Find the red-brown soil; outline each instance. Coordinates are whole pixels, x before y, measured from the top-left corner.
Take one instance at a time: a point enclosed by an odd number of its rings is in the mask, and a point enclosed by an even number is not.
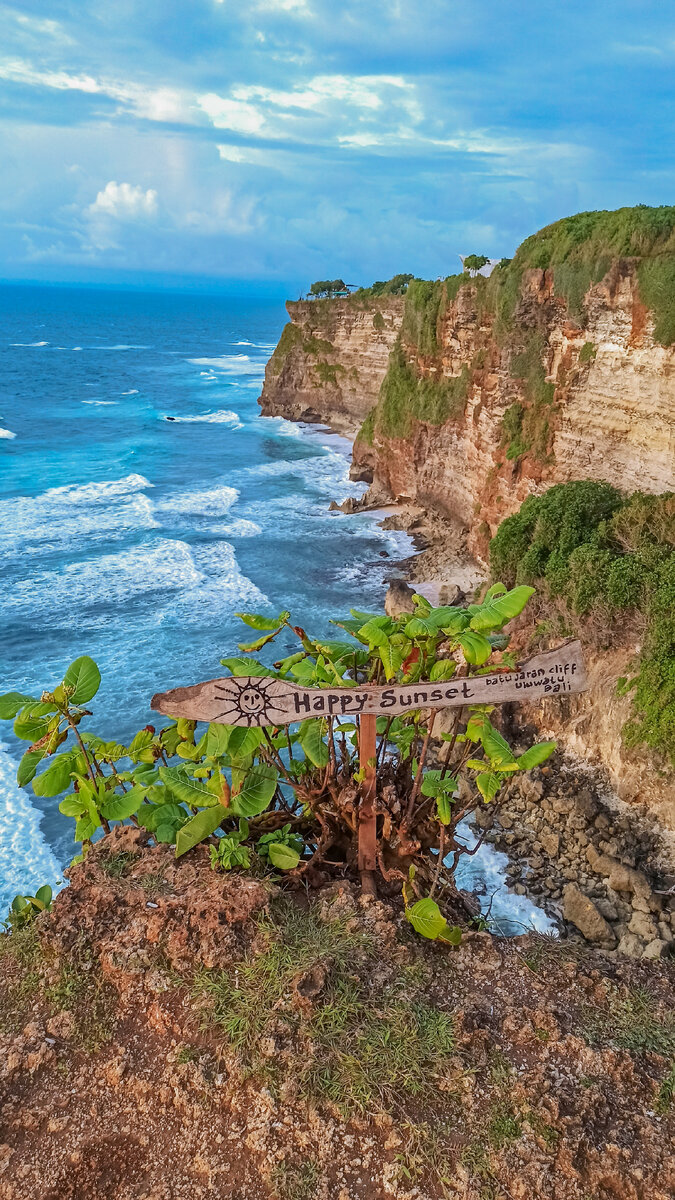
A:
[[[666,1081],[675,1057],[674,968],[670,963],[629,960],[531,936],[498,943],[485,934],[470,932],[456,952],[417,939],[397,904],[372,901],[347,884],[285,902],[261,881],[214,874],[199,849],[177,864],[168,847],[147,848],[132,829],[99,844],[35,928],[0,940],[0,1200],[200,1200],[204,1197],[293,1200],[433,1200],[444,1195],[471,1200],[665,1200],[675,1193],[673,1109]],[[257,1035],[233,1050],[231,1016],[246,1020]],[[330,1042],[330,1025],[344,1031]],[[326,1081],[341,1080],[337,1094]]]

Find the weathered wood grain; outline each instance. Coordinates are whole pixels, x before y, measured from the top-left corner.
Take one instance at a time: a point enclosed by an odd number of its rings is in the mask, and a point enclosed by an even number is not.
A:
[[[540,654],[521,664],[517,670],[502,671],[441,682],[420,682],[409,685],[374,686],[368,685],[340,688],[306,689],[285,680],[263,677],[225,677],[154,695],[151,702],[152,709],[168,716],[232,725],[255,726],[284,725],[311,717],[329,716],[394,715],[420,708],[441,709],[469,704],[537,701],[546,697],[585,691],[586,679],[579,641],[570,641],[555,650]]]

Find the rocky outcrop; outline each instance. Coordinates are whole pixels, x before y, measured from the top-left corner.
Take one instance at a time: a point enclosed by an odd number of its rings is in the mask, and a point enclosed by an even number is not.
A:
[[[546,767],[512,783],[497,808],[479,808],[474,813],[477,825],[485,830],[486,839],[510,854],[512,861],[505,872],[515,893],[530,895],[551,914],[567,922],[591,943],[635,957],[675,957],[675,866],[670,848],[654,815],[645,804],[639,810],[622,803],[613,792],[604,773],[559,752]]]
[[[289,419],[328,423],[340,432],[355,436],[365,416],[375,406],[392,347],[398,335],[403,314],[404,298],[392,296],[362,299],[356,296],[344,299],[288,302],[286,306],[290,319],[267,366],[260,404],[264,415],[285,417]]]

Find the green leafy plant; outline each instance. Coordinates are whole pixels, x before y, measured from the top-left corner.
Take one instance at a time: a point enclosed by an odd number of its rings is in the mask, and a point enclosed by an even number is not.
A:
[[[6,929],[14,930],[22,928],[31,923],[39,913],[50,910],[52,902],[52,888],[48,885],[44,885],[37,889],[35,896],[31,896],[19,894],[14,897],[7,917],[3,924]]]
[[[502,521],[490,545],[491,570],[495,576],[514,584],[536,584],[545,599],[561,600],[572,619],[598,615],[604,631],[616,620],[624,624],[631,610],[647,626],[639,661],[631,678],[618,681],[619,693],[632,693],[634,713],[622,732],[627,746],[645,744],[675,762],[675,494],[648,495],[638,492],[626,497],[606,482],[577,481],[552,487],[541,496],[529,496],[516,514]]]
[[[244,844],[249,836],[249,826],[247,821],[240,819],[239,828],[219,838],[216,844],[211,844],[209,848],[212,869],[230,870],[236,867],[250,868],[250,849]]]
[[[306,717],[287,727],[243,727],[212,723],[198,730],[195,721],[177,718],[158,731],[147,725],[127,745],[104,739],[81,728],[101,679],[94,661],[82,657],[69,667],[62,682],[38,698],[12,692],[0,698],[0,717],[14,720],[15,734],[30,743],[18,767],[19,782],[42,796],[61,796],[59,810],[75,820],[75,840],[82,843],[82,853],[115,823],[129,822],[146,829],[156,842],[174,845],[177,858],[207,840],[214,869],[247,870],[253,859],[298,882],[357,873],[361,771],[357,724],[344,716]],[[414,596],[414,611],[397,617],[354,610],[333,622],[337,637],[314,636],[292,623],[287,610],[275,617],[243,613],[238,616],[258,636],[239,645],[240,655],[221,660],[232,676],[268,676],[309,687],[362,689],[364,685],[400,684],[409,688],[409,711],[377,720],[376,857],[381,886],[404,891],[410,923],[424,936],[454,944],[460,933],[443,918],[437,902],[457,897],[452,877],[465,847],[455,831],[477,795],[490,802],[514,772],[531,769],[551,754],[554,744],[546,741],[517,756],[491,722],[492,705],[470,705],[454,709],[450,731],[442,734],[440,758],[430,761],[435,713],[422,707],[427,692],[415,690],[419,680],[461,688],[461,679],[496,668],[512,669],[504,626],[524,608],[534,589],[494,584],[479,604],[433,607],[423,596]],[[268,666],[253,656],[276,641],[284,646],[283,655]]]
[[[258,841],[256,848],[259,855],[268,860],[276,869],[291,870],[297,866],[304,850],[304,841],[299,835],[292,832],[290,822],[280,829],[262,836]]]

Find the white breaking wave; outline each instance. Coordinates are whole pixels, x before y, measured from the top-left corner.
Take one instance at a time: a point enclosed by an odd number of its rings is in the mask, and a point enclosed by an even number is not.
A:
[[[243,426],[238,414],[230,410],[220,410],[215,412],[186,416],[175,416],[172,414],[165,414],[164,419],[172,422],[183,423],[218,423],[229,424],[234,428],[242,428]]]
[[[30,577],[13,583],[12,588],[1,600],[5,614],[20,614],[22,619],[49,620],[51,627],[91,627],[90,611],[99,606],[128,606],[131,601],[153,595],[158,620],[180,615],[182,623],[192,624],[221,618],[243,603],[267,604],[266,597],[238,570],[233,547],[227,541],[192,547],[183,541],[160,538],[155,541],[82,561],[65,564],[60,570],[37,572]]]
[[[262,534],[262,530],[260,526],[254,522],[243,518],[235,518],[234,520],[214,530],[214,531],[229,537],[248,537],[257,536]]]
[[[7,429],[0,427],[0,438],[9,439],[13,439],[17,436],[15,433]]]
[[[131,389],[120,394],[124,395],[134,395],[139,394],[137,389]]]
[[[22,347],[26,348],[41,347],[48,346],[50,342],[44,341],[37,341],[39,342],[27,343],[11,343],[10,345],[14,347]]]
[[[113,351],[136,350],[140,350],[153,349],[150,346],[137,344],[118,344],[114,345],[100,345],[87,347],[83,349],[96,351],[100,350]],[[82,347],[76,347],[73,349],[82,349]]]
[[[234,487],[222,486],[216,488],[183,492],[172,495],[155,502],[154,507],[156,511],[178,513],[188,513],[192,515],[216,516],[225,515],[239,497],[239,493]]]
[[[105,540],[126,535],[129,531],[157,528],[150,501],[142,492],[153,485],[141,475],[132,474],[123,479],[52,488],[35,497],[0,500],[0,549],[5,553],[31,554],[43,551],[46,543],[50,548],[60,548],[67,544],[79,545],[88,540]]]
[[[253,359],[249,356],[244,354],[226,355],[210,358],[196,358],[187,360],[193,365],[208,367],[213,371],[230,375],[263,376],[265,363],[259,359]]]
[[[349,479],[349,462],[342,456],[330,450],[327,454],[295,460],[279,460],[259,464],[244,469],[246,476],[276,477],[286,475],[291,475],[324,496],[341,500],[350,495],[361,494],[366,490],[366,485],[361,485]]]
[[[83,400],[82,403],[93,406],[113,406],[117,405],[118,401],[102,400]]]
[[[17,893],[34,894],[38,887],[47,882],[56,892],[61,881],[61,868],[45,840],[40,828],[40,813],[31,803],[29,794],[17,786],[16,779],[16,766],[5,745],[0,742],[0,919]]]
[[[558,931],[558,924],[526,896],[521,896],[509,891],[505,872],[509,862],[507,855],[484,842],[474,855],[460,857],[456,873],[457,885],[477,894],[484,914],[489,911],[490,928],[494,933],[512,936],[534,929],[552,935]],[[465,819],[457,828],[465,845],[471,849],[476,845],[477,837]]]
[[[133,473],[119,480],[97,481],[79,485],[75,484],[61,486],[49,489],[40,496],[36,498],[36,502],[61,498],[72,504],[107,502],[111,497],[125,495],[150,488],[155,486],[142,475]]]

